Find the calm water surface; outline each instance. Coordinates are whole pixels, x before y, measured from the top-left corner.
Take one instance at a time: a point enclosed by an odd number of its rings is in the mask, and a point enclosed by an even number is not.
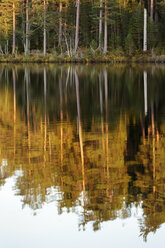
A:
[[[165,221],[165,99],[165,67],[161,66],[78,66],[36,65],[17,66],[0,65],[0,224],[0,247],[7,248],[41,248],[68,247],[77,248],[108,247],[117,248],[164,247]]]

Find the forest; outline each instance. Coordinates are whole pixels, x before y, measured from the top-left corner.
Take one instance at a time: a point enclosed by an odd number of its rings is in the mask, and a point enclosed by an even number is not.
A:
[[[95,57],[103,57],[114,54],[117,56],[132,55],[143,52],[144,48],[144,13],[147,12],[146,30],[147,42],[147,52],[153,56],[163,56],[165,53],[165,34],[164,30],[165,24],[165,0],[150,0],[146,1],[130,0],[67,0],[0,0],[0,56],[1,60],[5,56],[17,56],[21,54],[25,57],[32,55],[45,57],[49,55],[56,57],[74,58]]]

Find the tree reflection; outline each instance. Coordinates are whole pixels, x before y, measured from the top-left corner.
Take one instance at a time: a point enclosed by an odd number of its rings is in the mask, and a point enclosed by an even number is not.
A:
[[[165,145],[164,94],[165,86],[164,82],[165,74],[163,68],[159,67],[154,70],[152,75],[150,68],[146,68],[145,73],[142,68],[137,69],[124,67],[93,66],[39,66],[16,66],[0,66],[0,87],[1,91],[0,104],[0,184],[5,184],[6,178],[13,176],[17,170],[22,170],[21,174],[17,176],[15,187],[17,194],[22,196],[22,204],[30,206],[34,210],[41,208],[46,202],[57,201],[59,214],[66,210],[76,212],[80,218],[79,226],[84,228],[88,222],[92,221],[94,231],[101,229],[101,222],[112,220],[119,217],[124,218],[131,216],[132,204],[142,207],[144,216],[139,221],[141,235],[146,239],[149,232],[155,232],[165,220],[165,195],[164,191],[165,171],[164,167],[165,157]],[[147,79],[150,83],[147,87]]]

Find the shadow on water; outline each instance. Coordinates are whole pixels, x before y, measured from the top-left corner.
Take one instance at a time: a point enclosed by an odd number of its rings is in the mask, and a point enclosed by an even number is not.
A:
[[[5,184],[7,178],[12,177],[19,169],[22,173],[15,178],[15,192],[23,197],[23,206],[27,205],[34,210],[41,208],[45,202],[57,201],[59,215],[67,208],[67,212],[74,211],[79,215],[79,226],[84,228],[88,222],[93,221],[93,231],[100,230],[102,222],[120,218],[124,219],[131,216],[131,209],[133,205],[142,207],[143,216],[139,221],[141,235],[146,239],[148,234],[156,231],[165,220],[165,130],[165,106],[164,102],[165,82],[165,72],[164,67],[149,66],[144,69],[141,65],[137,68],[124,66],[72,66],[68,65],[62,66],[49,65],[19,66],[21,65],[5,66],[0,66],[0,155],[1,162],[0,171],[0,182],[1,186]],[[81,205],[81,211],[76,210]]]

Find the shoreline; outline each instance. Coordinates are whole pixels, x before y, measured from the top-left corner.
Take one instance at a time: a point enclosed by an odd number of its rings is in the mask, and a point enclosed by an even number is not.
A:
[[[102,56],[85,57],[81,58],[77,57],[78,58],[72,57],[63,57],[63,58],[55,56],[49,55],[45,57],[42,55],[31,55],[27,57],[21,56],[23,55],[13,56],[0,56],[0,64],[4,63],[19,64],[29,64],[33,63],[44,64],[92,64],[133,64],[131,63],[140,64],[165,64],[165,55],[154,56],[143,54],[132,56],[118,56],[114,55],[110,54],[112,55]]]

